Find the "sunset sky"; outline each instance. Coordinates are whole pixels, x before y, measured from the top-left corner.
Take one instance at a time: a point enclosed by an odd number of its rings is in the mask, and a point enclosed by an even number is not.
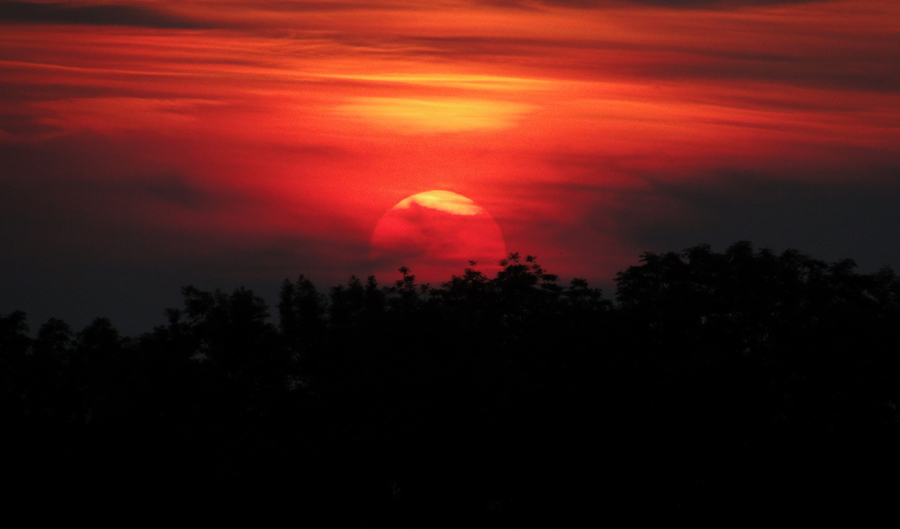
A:
[[[369,242],[381,218],[407,196],[442,189],[467,197],[494,218],[508,250],[537,255],[542,265],[566,280],[582,276],[612,294],[612,278],[646,251],[669,251],[709,242],[717,251],[742,238],[778,251],[793,247],[820,259],[854,258],[866,272],[887,264],[900,269],[900,3],[893,0],[784,1],[772,0],[454,0],[422,2],[399,0],[293,1],[161,0],[105,2],[0,2],[0,314],[25,309],[33,329],[53,315],[80,327],[96,316],[107,316],[128,335],[163,323],[162,309],[180,304],[179,287],[251,287],[273,304],[280,281],[304,273],[322,288],[374,272]]]

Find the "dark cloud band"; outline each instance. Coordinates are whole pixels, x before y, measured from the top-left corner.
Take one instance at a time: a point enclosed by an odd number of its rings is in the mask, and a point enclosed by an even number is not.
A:
[[[2,1],[0,5],[0,22],[13,23],[40,23],[103,26],[122,26],[167,29],[196,29],[206,27],[204,23],[149,8],[127,5],[110,4],[76,5],[69,3],[35,3]]]
[[[828,0],[484,0],[488,4],[511,7],[548,6],[581,9],[589,9],[620,6],[643,6],[676,9],[725,9],[745,7],[759,7],[790,4],[797,4],[830,1]]]

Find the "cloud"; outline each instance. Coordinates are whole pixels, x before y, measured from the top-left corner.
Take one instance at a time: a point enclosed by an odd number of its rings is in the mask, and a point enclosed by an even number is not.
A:
[[[830,147],[841,161],[823,157],[819,164],[775,158],[750,169],[738,160],[722,161],[711,168],[667,166],[646,169],[615,156],[572,156],[569,164],[547,164],[545,172],[554,178],[495,183],[494,194],[507,200],[496,212],[510,251],[536,253],[547,268],[567,276],[585,277],[608,290],[615,273],[637,263],[641,252],[679,251],[700,244],[710,244],[719,251],[740,240],[749,240],[756,246],[781,251],[792,248],[824,261],[852,258],[868,273],[886,265],[900,269],[900,216],[896,215],[896,206],[900,201],[900,164],[887,153],[873,150]]]
[[[246,198],[230,191],[200,186],[178,172],[138,167],[116,151],[116,145],[94,139],[61,138],[43,144],[11,143],[0,146],[0,155],[4,160],[0,165],[0,246],[11,250],[5,260],[37,260],[91,262],[105,259],[113,262],[148,259],[153,260],[172,253],[193,252],[187,231],[166,225],[175,219],[188,219],[246,202]]]
[[[778,251],[795,248],[814,257],[831,261],[846,258],[853,258],[866,270],[871,271],[885,265],[900,266],[900,247],[896,244],[900,233],[900,216],[896,215],[896,206],[900,201],[900,182],[896,178],[900,167],[884,167],[881,171],[886,178],[877,181],[863,182],[846,179],[831,181],[786,178],[780,175],[721,169],[705,179],[676,183],[655,183],[650,189],[622,194],[616,201],[618,207],[614,214],[622,237],[632,240],[637,247],[657,251],[677,251],[703,242],[723,248],[738,240],[749,240],[759,247],[770,247]],[[591,211],[586,223],[602,226],[608,224],[609,209]],[[879,171],[866,171],[868,177]]]
[[[273,0],[275,1],[254,2],[252,8],[277,12],[307,12],[361,10],[390,9],[409,7],[409,5],[401,2],[382,2],[368,1],[340,2],[324,0],[314,1],[307,1]]]
[[[405,98],[358,97],[348,104],[339,106],[335,113],[358,118],[366,122],[403,134],[439,133],[508,128],[514,126],[520,117],[533,109],[531,105],[506,101],[451,98],[417,99]]]
[[[816,3],[826,2],[831,0],[487,0],[483,3],[500,6],[518,7],[546,6],[579,9],[591,9],[621,6],[643,6],[674,9],[729,9],[747,7],[761,7],[793,4]]]
[[[122,4],[78,4],[66,2],[42,3],[4,1],[0,3],[0,21],[11,23],[36,23],[102,26],[124,26],[163,29],[199,29],[208,27],[207,23],[172,14],[153,8]]]
[[[297,224],[293,230],[268,230],[246,225],[269,214],[289,217],[293,212],[270,211],[281,207],[277,200],[207,179],[177,161],[158,161],[135,154],[161,148],[150,143],[128,144],[129,140],[113,139],[89,131],[42,141],[0,141],[0,250],[0,314],[19,309],[27,311],[33,329],[51,317],[62,318],[78,328],[97,316],[109,316],[126,335],[146,331],[164,322],[162,309],[180,306],[180,287],[190,284],[206,289],[246,286],[274,302],[280,282],[303,272],[325,287],[345,280],[350,273],[366,273],[368,244],[343,235],[342,218],[327,219],[328,231],[313,228],[306,212],[296,212]],[[301,145],[293,147],[302,154],[308,153]],[[309,156],[321,156],[313,146]]]
[[[722,81],[750,81],[832,89],[856,89],[879,92],[894,92],[900,81],[900,70],[892,59],[900,51],[894,34],[882,29],[873,16],[862,15],[844,30],[830,22],[828,18],[805,14],[802,9],[797,9],[766,24],[758,24],[750,14],[731,14],[656,13],[639,17],[623,12],[607,17],[635,34],[598,33],[591,35],[581,33],[520,36],[498,35],[410,35],[396,38],[402,53],[410,57],[431,57],[446,60],[513,65],[536,72],[532,88],[552,88],[549,78],[607,82],[613,80],[645,80],[660,84],[702,80],[718,83]],[[773,94],[755,91],[755,96],[772,98]],[[841,15],[849,19],[854,14],[841,11]],[[546,86],[537,85],[539,75]]]

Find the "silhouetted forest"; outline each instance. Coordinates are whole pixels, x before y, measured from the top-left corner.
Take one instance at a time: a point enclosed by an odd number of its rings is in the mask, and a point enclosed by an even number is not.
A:
[[[182,308],[165,310],[168,323],[133,339],[121,336],[106,318],[77,331],[52,318],[31,334],[22,312],[0,315],[0,442],[4,451],[3,481],[16,492],[6,497],[8,504],[52,506],[71,504],[88,511],[129,504],[135,518],[187,508],[220,516],[239,512],[288,513],[298,525],[351,527],[522,526],[569,527],[625,514],[633,523],[645,518],[684,520],[724,515],[723,521],[824,509],[865,509],[892,504],[900,435],[900,282],[890,269],[860,274],[851,260],[826,263],[791,250],[778,254],[741,241],[719,254],[702,245],[677,253],[644,253],[639,264],[619,273],[614,301],[579,278],[564,286],[532,258],[511,254],[495,278],[470,269],[439,286],[420,285],[406,268],[402,280],[387,286],[356,278],[323,292],[304,277],[284,282],[276,308],[246,289],[208,292],[184,287]]]

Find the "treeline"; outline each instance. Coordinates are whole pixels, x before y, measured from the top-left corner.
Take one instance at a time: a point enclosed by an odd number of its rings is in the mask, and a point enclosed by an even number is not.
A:
[[[778,254],[741,242],[719,254],[702,245],[677,253],[644,253],[639,264],[617,274],[615,303],[580,278],[564,286],[532,258],[511,254],[493,279],[471,269],[439,286],[418,285],[408,269],[393,286],[355,279],[322,293],[305,277],[283,283],[274,324],[265,301],[244,288],[231,293],[184,288],[184,307],[166,310],[167,324],[135,338],[122,337],[107,319],[98,319],[79,332],[52,318],[31,335],[22,312],[0,315],[0,438],[5,457],[4,481],[13,485],[19,502],[73,502],[101,510],[110,502],[130,504],[157,513],[184,507],[220,514],[247,509],[290,511],[299,524],[342,526],[568,526],[622,512],[632,517],[694,518],[724,511],[738,517],[848,503],[862,491],[870,508],[890,499],[880,480],[893,477],[900,432],[900,280],[889,268],[872,274],[857,273],[851,260],[827,263],[790,251]]]

